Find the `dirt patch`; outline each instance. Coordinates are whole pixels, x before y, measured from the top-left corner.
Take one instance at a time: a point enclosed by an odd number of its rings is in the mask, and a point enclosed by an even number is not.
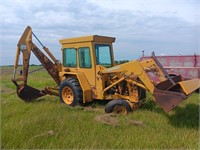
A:
[[[117,118],[116,119],[116,115],[110,114],[102,114],[104,115],[99,115],[95,117],[95,120],[100,123],[107,125],[110,125],[115,127],[119,125],[119,122]]]

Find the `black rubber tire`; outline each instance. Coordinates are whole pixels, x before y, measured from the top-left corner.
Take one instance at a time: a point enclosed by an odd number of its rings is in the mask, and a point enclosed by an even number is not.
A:
[[[105,108],[105,112],[108,113],[112,113],[116,105],[117,106],[123,106],[126,110],[128,114],[129,111],[130,113],[132,109],[131,108],[131,107],[128,102],[122,99],[115,99],[117,100],[112,100],[106,104]]]
[[[68,78],[62,81],[59,88],[59,97],[61,102],[67,104],[65,105],[72,106],[73,106],[73,107],[78,105],[79,106],[83,105],[83,96],[81,87],[77,79],[72,77],[68,77]],[[64,102],[66,101],[64,101],[62,96],[62,92],[65,87],[67,87],[71,89],[73,93],[74,97],[73,95],[73,100],[71,104],[68,104]]]

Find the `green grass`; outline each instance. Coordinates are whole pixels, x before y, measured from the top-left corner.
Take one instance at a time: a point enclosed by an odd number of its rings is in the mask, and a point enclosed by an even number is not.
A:
[[[104,115],[104,107],[102,104],[95,102],[90,104],[85,108],[92,108],[92,110],[79,107],[74,108],[68,107],[60,103],[58,97],[52,96],[46,96],[41,98],[37,101],[29,103],[24,102],[17,97],[15,87],[10,80],[12,76],[12,68],[6,67],[2,67],[1,70],[1,149],[83,149],[198,149],[199,139],[199,94],[195,93],[187,100],[172,111],[166,114],[164,111],[151,100],[151,96],[149,94],[146,102],[141,109],[138,110],[125,116],[113,116],[118,122],[118,126],[107,125],[97,121],[95,118],[100,115]],[[31,74],[30,77],[29,84],[41,89],[46,85],[53,85],[54,83],[44,70],[39,71],[39,72]],[[143,124],[133,124],[129,121],[138,121]]]

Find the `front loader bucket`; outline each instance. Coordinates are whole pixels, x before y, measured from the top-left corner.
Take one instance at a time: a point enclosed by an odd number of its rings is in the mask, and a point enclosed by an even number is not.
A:
[[[156,102],[162,107],[165,112],[168,112],[174,108],[178,105],[184,100],[188,97],[185,94],[176,92],[161,90],[155,89],[154,93],[153,94],[154,97]]]
[[[18,97],[25,101],[31,101],[40,97],[44,96],[46,94],[44,93],[43,92],[39,90],[34,88],[27,85],[22,85],[24,86],[17,86],[17,93]]]
[[[153,95],[155,99],[156,102],[162,107],[165,112],[168,112],[174,108],[178,105],[183,101],[188,98],[190,94],[199,88],[200,88],[200,79],[196,78],[197,79],[188,80],[184,81],[176,82],[176,84],[166,89],[161,88],[164,87],[166,87],[166,81],[162,86],[162,83],[160,83],[160,85],[155,88]],[[159,87],[160,89],[157,88]]]

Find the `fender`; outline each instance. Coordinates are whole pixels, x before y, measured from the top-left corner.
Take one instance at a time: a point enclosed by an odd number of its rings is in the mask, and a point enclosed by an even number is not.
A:
[[[67,72],[59,72],[59,76],[63,77],[62,80],[62,81],[68,77],[73,75],[74,76],[78,79],[79,83],[81,86],[83,93],[83,103],[91,102],[93,100],[92,97],[92,91],[91,87],[84,74],[83,73]]]

